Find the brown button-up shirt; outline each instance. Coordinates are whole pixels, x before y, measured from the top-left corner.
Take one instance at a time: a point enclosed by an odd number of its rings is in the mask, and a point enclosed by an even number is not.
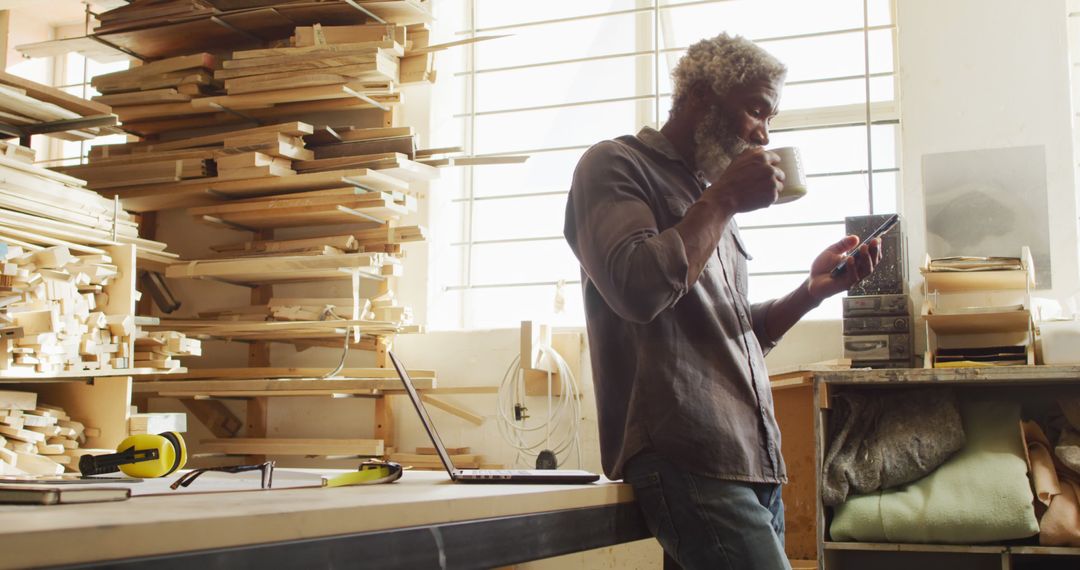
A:
[[[602,463],[607,477],[621,479],[626,460],[649,448],[692,473],[728,480],[777,483],[787,482],[763,350],[776,345],[764,328],[772,302],[751,305],[747,298],[747,252],[733,221],[724,233],[715,252],[692,287],[684,244],[674,226],[707,187],[703,177],[690,169],[663,134],[647,127],[638,134],[596,144],[585,153],[576,167],[567,205],[564,234],[582,266],[582,280],[598,412]]]

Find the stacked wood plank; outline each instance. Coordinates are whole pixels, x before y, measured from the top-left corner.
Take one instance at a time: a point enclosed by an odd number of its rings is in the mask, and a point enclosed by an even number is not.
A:
[[[401,84],[435,80],[432,54],[448,46],[428,45],[426,2],[414,0],[339,0],[276,2],[269,0],[138,0],[106,14],[97,33],[104,39],[153,60],[142,69],[104,79],[103,101],[113,103],[125,129],[143,140],[94,148],[88,164],[71,170],[107,196],[119,196],[125,209],[139,213],[184,207],[198,221],[254,233],[249,239],[217,247],[206,259],[185,260],[163,270],[169,279],[203,279],[252,287],[250,305],[203,312],[195,319],[164,319],[146,329],[177,331],[191,338],[250,342],[249,365],[264,367],[270,356],[266,342],[288,342],[298,346],[349,347],[375,351],[377,366],[386,367],[394,335],[423,331],[394,293],[406,244],[427,238],[423,227],[403,224],[401,218],[415,211],[439,166],[452,166],[461,149],[418,149],[416,133],[400,124]],[[376,406],[379,426],[374,440],[207,440],[198,452],[257,455],[384,455],[394,443],[386,419],[390,407],[380,400]],[[341,371],[342,378],[288,389],[251,377],[219,395],[261,399],[265,395],[304,395],[314,390],[362,393],[356,379]],[[332,296],[275,295],[273,285],[344,279]],[[219,391],[169,379],[158,383],[177,386],[167,393],[180,398],[218,397]],[[248,425],[265,426],[265,419],[254,419],[266,406],[251,406]],[[142,356],[159,366],[168,364],[135,346],[137,363]],[[202,51],[222,49],[211,64]],[[320,370],[312,377],[318,379],[331,370]],[[138,76],[153,82],[129,82]]]
[[[139,258],[150,264],[168,264],[176,255],[166,251],[165,243],[139,238],[136,219],[112,201],[84,188],[82,180],[33,165],[33,150],[9,143],[0,143],[3,152],[0,156],[0,242],[22,247],[27,253],[54,246],[63,246],[79,254],[101,255],[107,253],[101,248],[121,244],[130,244],[136,247]]]
[[[114,280],[121,281],[117,287],[129,287],[128,279],[120,279],[121,272],[130,272],[131,266],[106,254],[73,255],[66,246],[55,246],[35,251],[26,251],[20,246],[8,246],[1,279],[4,285],[0,291],[0,370],[11,376],[87,371],[102,372],[142,367],[169,370],[179,368],[179,362],[168,357],[199,354],[198,340],[180,338],[167,344],[168,332],[148,333],[140,329],[133,315],[125,311],[122,302],[115,302],[123,293],[112,290]],[[159,337],[165,345],[166,357],[140,360],[139,348],[145,344],[155,345]]]
[[[194,52],[211,45],[230,50],[254,46],[270,38],[286,37],[294,26],[320,23],[324,25],[361,24],[369,20],[368,13],[383,20],[405,24],[431,22],[432,17],[426,0],[326,0],[319,1],[257,0],[135,0],[127,5],[99,15],[100,26],[95,29],[95,35],[110,43],[149,59],[155,59]]]
[[[101,134],[99,126],[71,125],[72,121],[95,117],[111,119],[100,125],[104,126],[115,123],[115,118],[110,117],[112,112],[108,105],[88,101],[69,94],[61,90],[34,82],[0,71],[0,124],[9,125],[26,131],[49,133],[58,138],[70,140],[85,140]],[[62,125],[54,128],[48,128],[49,124]]]
[[[215,88],[213,73],[218,66],[216,58],[210,53],[198,53],[151,62],[125,70],[96,76],[91,79],[91,85],[102,94],[92,98],[98,102],[113,106],[115,111],[120,114],[120,108],[148,104],[160,104],[189,101]]]
[[[83,422],[74,420],[61,408],[40,403],[35,392],[3,390],[0,394],[0,476],[57,476],[67,471],[78,473],[78,459],[85,454],[95,455],[114,452],[114,450],[80,448],[86,442],[86,435],[94,428],[87,428]]]

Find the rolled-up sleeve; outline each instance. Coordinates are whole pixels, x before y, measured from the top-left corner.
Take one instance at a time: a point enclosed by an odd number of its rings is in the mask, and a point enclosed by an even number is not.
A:
[[[751,322],[753,331],[764,354],[768,354],[772,348],[776,346],[783,337],[773,338],[768,334],[766,325],[769,313],[776,299],[759,303],[751,304]]]
[[[618,143],[606,141],[591,148],[582,158],[575,171],[566,210],[564,235],[586,274],[610,308],[623,319],[640,323],[650,322],[662,311],[672,306],[686,293],[689,267],[682,238],[672,227],[661,232],[647,199],[644,178],[639,167]]]

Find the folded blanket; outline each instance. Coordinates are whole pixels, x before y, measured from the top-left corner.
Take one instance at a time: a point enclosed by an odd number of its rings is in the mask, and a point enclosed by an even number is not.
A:
[[[871,394],[852,392],[840,393],[833,399],[830,441],[823,465],[822,500],[825,505],[832,506],[843,502],[851,492],[863,494],[904,484],[919,479],[937,467],[964,445],[964,432],[955,396],[952,390],[936,388],[902,391],[885,391]]]
[[[1016,539],[1032,536],[1040,531],[1035,515],[1020,424],[1020,404],[1016,402],[971,401],[960,404],[967,444],[931,474],[911,484],[895,489],[851,498],[835,509],[830,531],[833,540],[844,541],[936,543],[966,544]]]

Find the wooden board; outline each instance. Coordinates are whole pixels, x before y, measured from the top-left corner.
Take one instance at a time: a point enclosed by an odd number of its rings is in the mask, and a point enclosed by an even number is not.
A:
[[[190,106],[198,111],[216,111],[220,107],[240,111],[294,102],[306,102],[355,97],[355,93],[368,91],[364,81],[351,80],[335,85],[276,90],[257,93],[208,97],[193,100]],[[377,95],[372,97],[374,100],[389,103],[398,102],[399,96]]]
[[[402,153],[407,158],[413,157],[415,152],[415,138],[411,135],[403,137],[384,138],[345,142],[331,145],[319,146],[314,149],[316,159],[321,159],[351,156],[365,156],[386,153]],[[349,133],[343,133],[342,137],[347,138]]]
[[[274,367],[247,367],[245,368],[214,368],[192,369],[180,374],[170,374],[159,379],[169,381],[199,379],[268,379],[291,378],[319,378],[325,375],[328,370],[321,368]],[[342,378],[365,379],[384,379],[397,378],[397,372],[393,369],[381,368],[345,368],[337,375]],[[408,369],[409,376],[414,379],[434,379],[436,375],[435,370],[413,369]]]
[[[388,391],[400,392],[405,389],[397,377],[384,379],[335,377],[326,379],[314,376],[318,379],[287,379],[191,380],[141,381],[133,383],[133,393],[141,394],[170,393],[183,392],[223,397],[236,393],[254,393],[271,396],[275,393],[299,391],[310,391],[318,393],[378,393]],[[435,388],[435,379],[430,376],[413,379],[414,387],[420,391]],[[331,371],[324,370],[323,375]]]
[[[272,57],[233,61],[234,66],[215,72],[215,78],[221,80],[228,80],[255,75],[320,70],[342,66],[361,64],[374,64],[379,52],[378,48],[353,52],[316,51],[300,55],[290,56]]]
[[[385,53],[401,57],[404,53],[403,44],[392,40],[383,40],[379,41],[357,42],[342,44],[332,44],[324,46],[284,47],[238,51],[233,53],[232,59],[223,62],[224,70],[231,70],[280,64],[289,59],[295,60],[310,57],[314,59],[324,58],[343,57],[355,54],[371,54],[375,50],[381,50]]]
[[[292,176],[253,180],[219,181],[213,179],[184,181],[175,184],[153,185],[118,189],[112,192],[120,197],[125,209],[138,212],[205,205],[221,201],[220,196],[242,197],[265,196],[339,187],[343,184],[354,184],[381,191],[404,191],[408,189],[408,182],[368,169],[356,169],[326,172],[299,174]]]
[[[298,439],[246,438],[231,438],[229,439],[203,439],[195,452],[202,452],[251,455],[326,456],[380,456],[384,454],[383,440],[365,439]]]
[[[27,95],[44,102],[51,103],[83,116],[103,115],[112,114],[112,109],[108,105],[86,100],[67,93],[62,90],[36,83],[8,73],[0,71],[0,84],[24,90]]]
[[[359,42],[374,42],[393,41],[404,46],[408,40],[405,26],[373,23],[364,25],[346,26],[321,26],[319,32],[320,41],[316,43],[316,34],[313,26],[302,26],[295,29],[293,40],[294,46],[301,47],[321,45],[347,44]]]
[[[815,406],[812,383],[801,378],[799,388],[773,390],[775,416],[782,436],[781,453],[787,468],[789,482],[783,488],[786,524],[785,529],[785,550],[788,557],[795,559],[807,559],[816,558],[817,514],[817,482],[814,452],[814,419]],[[804,373],[803,377],[809,377],[811,373]]]
[[[143,91],[94,96],[93,100],[100,103],[114,106],[137,105],[190,101],[192,96],[178,92],[176,88],[164,88]]]

